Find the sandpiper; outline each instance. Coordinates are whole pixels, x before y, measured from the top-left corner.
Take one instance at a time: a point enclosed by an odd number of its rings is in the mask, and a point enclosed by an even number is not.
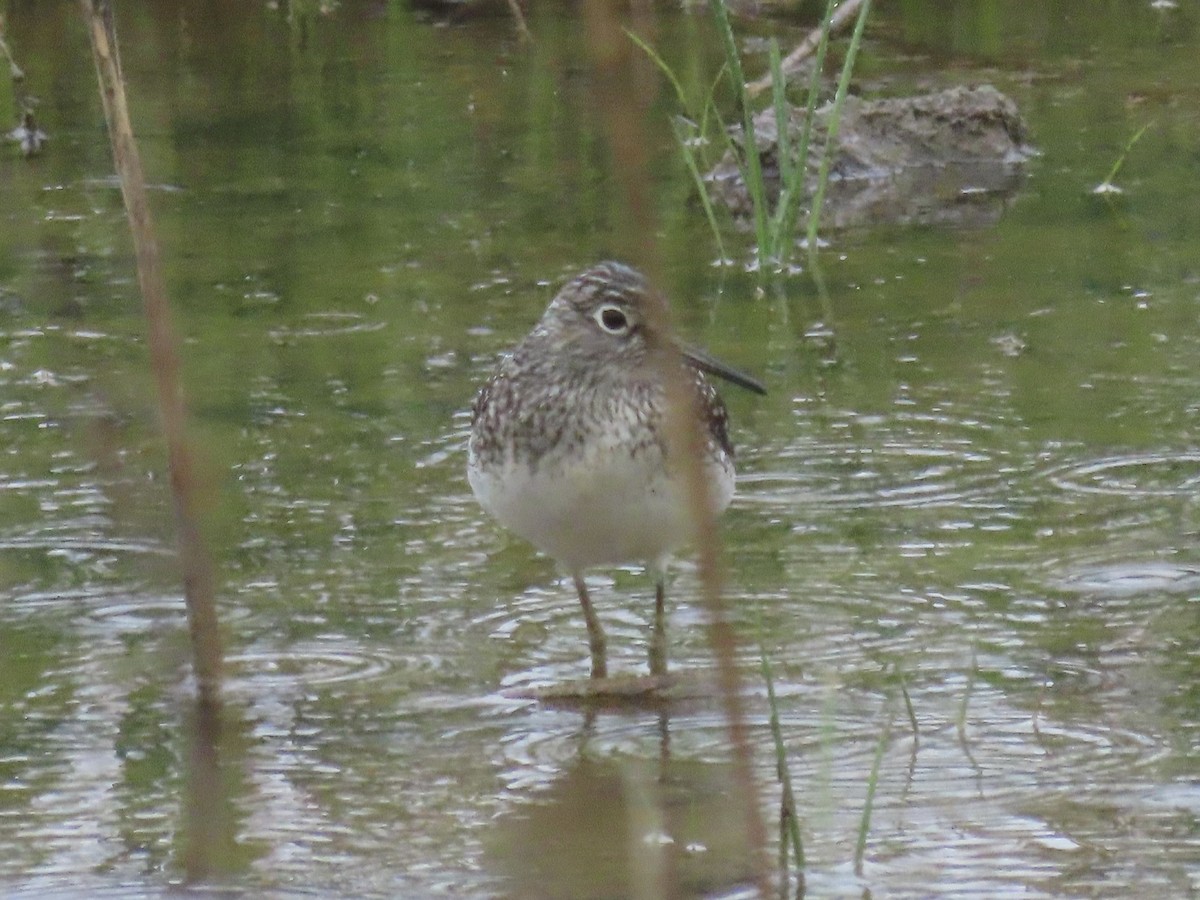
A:
[[[649,654],[651,675],[666,675],[665,570],[670,554],[690,539],[693,529],[679,467],[668,465],[665,430],[667,394],[655,345],[677,354],[696,393],[705,439],[704,463],[715,514],[725,510],[733,497],[735,473],[725,405],[702,373],[714,374],[757,393],[766,393],[761,383],[702,352],[674,341],[657,343],[652,332],[649,285],[639,272],[613,261],[593,266],[566,283],[550,303],[537,325],[501,362],[474,401],[467,476],[478,502],[499,522],[560,563],[572,574],[587,625],[593,678],[607,677],[605,633],[591,602],[583,576],[586,568],[605,564],[644,563],[656,576],[655,619]]]

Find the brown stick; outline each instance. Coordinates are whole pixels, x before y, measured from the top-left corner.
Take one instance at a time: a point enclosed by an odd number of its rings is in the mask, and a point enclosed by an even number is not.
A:
[[[781,61],[781,71],[785,77],[795,72],[799,67],[819,46],[822,36],[822,27],[817,27],[791,52]],[[864,0],[845,0],[834,12],[830,19],[828,34],[832,35],[849,24],[856,15]],[[771,87],[771,75],[769,73],[746,85],[746,90],[749,97],[754,97]]]
[[[221,653],[214,597],[213,567],[198,524],[194,462],[185,432],[186,412],[180,376],[178,341],[171,322],[164,278],[141,163],[129,116],[109,0],[79,0],[89,28],[94,59],[114,159],[135,247],[138,279],[147,323],[149,348],[167,451],[171,490],[178,530],[178,547],[200,702],[218,707]]]
[[[172,326],[157,242],[138,151],[129,116],[109,0],[79,0],[89,32],[106,121],[136,253],[138,279],[147,323],[149,349],[167,450],[171,491],[178,531],[177,540],[197,684],[197,704],[191,734],[186,811],[184,866],[189,882],[202,881],[214,873],[218,848],[229,841],[229,822],[223,813],[219,758],[221,651],[215,605],[213,566],[197,520],[197,488],[192,455],[185,433],[186,413],[181,381],[178,340]]]
[[[767,829],[762,816],[736,656],[736,637],[725,613],[722,597],[721,543],[711,502],[711,487],[703,464],[706,448],[696,396],[668,339],[671,332],[670,311],[665,299],[652,291],[646,332],[667,390],[668,410],[666,433],[669,457],[681,461],[692,517],[696,525],[696,549],[703,601],[708,614],[710,642],[716,662],[718,687],[731,743],[733,774],[743,805],[745,829],[756,884],[761,898],[771,896],[770,869],[766,853]],[[656,242],[657,224],[649,180],[648,140],[641,127],[651,101],[649,81],[637,79],[641,60],[632,59],[632,46],[623,33],[616,0],[588,0],[584,8],[589,48],[597,86],[597,106],[602,113],[613,160],[613,172],[619,180],[629,225],[623,249],[636,259],[652,285],[659,282],[659,256]]]

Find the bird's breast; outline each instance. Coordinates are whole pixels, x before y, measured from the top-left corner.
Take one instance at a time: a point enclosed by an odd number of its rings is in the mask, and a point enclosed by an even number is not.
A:
[[[545,453],[533,464],[512,455],[485,464],[473,456],[468,473],[473,490],[485,509],[501,523],[574,571],[595,565],[635,562],[655,563],[691,539],[693,532],[689,503],[678,467],[667,467],[660,443],[643,435],[611,433],[608,440],[586,440]],[[724,453],[709,453],[705,462],[714,513],[722,511],[732,499],[734,480],[733,464]]]

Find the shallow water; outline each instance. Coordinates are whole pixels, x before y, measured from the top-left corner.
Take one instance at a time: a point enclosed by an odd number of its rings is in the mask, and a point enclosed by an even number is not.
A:
[[[665,280],[681,330],[768,383],[766,399],[726,389],[739,447],[739,498],[724,520],[731,606],[740,635],[765,816],[778,804],[759,645],[770,658],[808,856],[808,896],[1177,897],[1200,893],[1200,556],[1199,552],[1200,224],[1195,211],[1199,18],[1192,8],[1060,3],[950,19],[918,4],[877,13],[859,71],[865,90],[989,80],[1018,100],[1041,154],[1003,219],[988,230],[892,229],[830,236],[822,300],[805,274],[756,299],[752,277],[721,267],[671,140],[666,87],[649,121]],[[749,895],[723,719],[716,699],[592,711],[528,702],[505,693],[585,676],[588,650],[576,602],[551,565],[483,517],[463,478],[467,404],[499,353],[526,332],[565,275],[628,246],[577,20],[547,8],[534,11],[535,49],[521,50],[505,15],[448,23],[392,5],[347,3],[326,16],[246,6],[163,5],[120,13],[122,52],[184,345],[194,436],[201,443],[229,664],[220,807],[229,821],[216,886],[240,894],[559,897]],[[0,891],[12,895],[157,896],[182,879],[190,722],[187,633],[172,558],[171,520],[131,257],[83,33],[69,5],[51,11],[10,1],[6,34],[25,68],[52,143],[36,161],[0,156]],[[632,569],[594,573],[614,671],[644,671],[652,584]],[[704,16],[657,10],[644,22],[692,89],[703,90],[720,64]],[[711,668],[693,566],[683,559],[672,582],[671,653],[678,671]],[[883,756],[861,873],[852,864],[870,771],[882,740]],[[1155,123],[1130,153],[1111,203],[1090,193],[1144,122]]]

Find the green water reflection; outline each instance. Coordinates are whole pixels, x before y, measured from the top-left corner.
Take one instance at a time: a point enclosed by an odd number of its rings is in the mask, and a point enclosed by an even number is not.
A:
[[[659,92],[646,120],[664,281],[682,331],[768,381],[766,399],[728,392],[743,479],[726,523],[731,599],[745,644],[765,812],[777,802],[757,659],[758,628],[776,667],[784,733],[804,820],[811,895],[1186,896],[1197,882],[1200,461],[1200,207],[1194,202],[1200,132],[1200,16],[1185,4],[1159,11],[1147,3],[944,4],[907,2],[878,10],[860,66],[864,93],[989,80],[1019,102],[1041,154],[1003,220],[990,230],[885,229],[836,235],[823,261],[827,306],[804,275],[756,300],[752,275],[710,265],[716,253],[670,134],[674,98],[648,62],[639,74]],[[530,10],[537,44],[522,48],[505,14],[443,18],[396,4],[352,2],[329,13],[246,4],[161,3],[118,11],[125,70],[181,330],[194,435],[201,444],[231,670],[221,797],[232,826],[221,878],[235,890],[399,896],[607,896],[637,887],[682,896],[734,890],[747,876],[730,825],[724,725],[714,703],[596,713],[532,706],[500,692],[586,674],[584,626],[551,564],[486,521],[465,486],[463,442],[469,398],[500,352],[531,327],[558,280],[594,260],[631,252],[579,18],[552,6]],[[31,162],[8,146],[0,165],[0,893],[157,894],[181,878],[189,721],[186,629],[171,560],[171,519],[129,245],[83,31],[72,7],[8,0],[4,22],[52,142]],[[637,572],[597,573],[595,591],[617,671],[644,668],[651,585]],[[698,96],[721,65],[705,17],[661,8],[635,20]],[[693,570],[682,562],[673,590],[672,657],[682,669],[709,665]],[[850,866],[871,762],[887,721],[892,723],[861,877]],[[1146,121],[1110,203],[1089,193]],[[912,700],[920,738],[906,724],[898,672]],[[778,21],[746,24],[751,35],[803,27]]]

